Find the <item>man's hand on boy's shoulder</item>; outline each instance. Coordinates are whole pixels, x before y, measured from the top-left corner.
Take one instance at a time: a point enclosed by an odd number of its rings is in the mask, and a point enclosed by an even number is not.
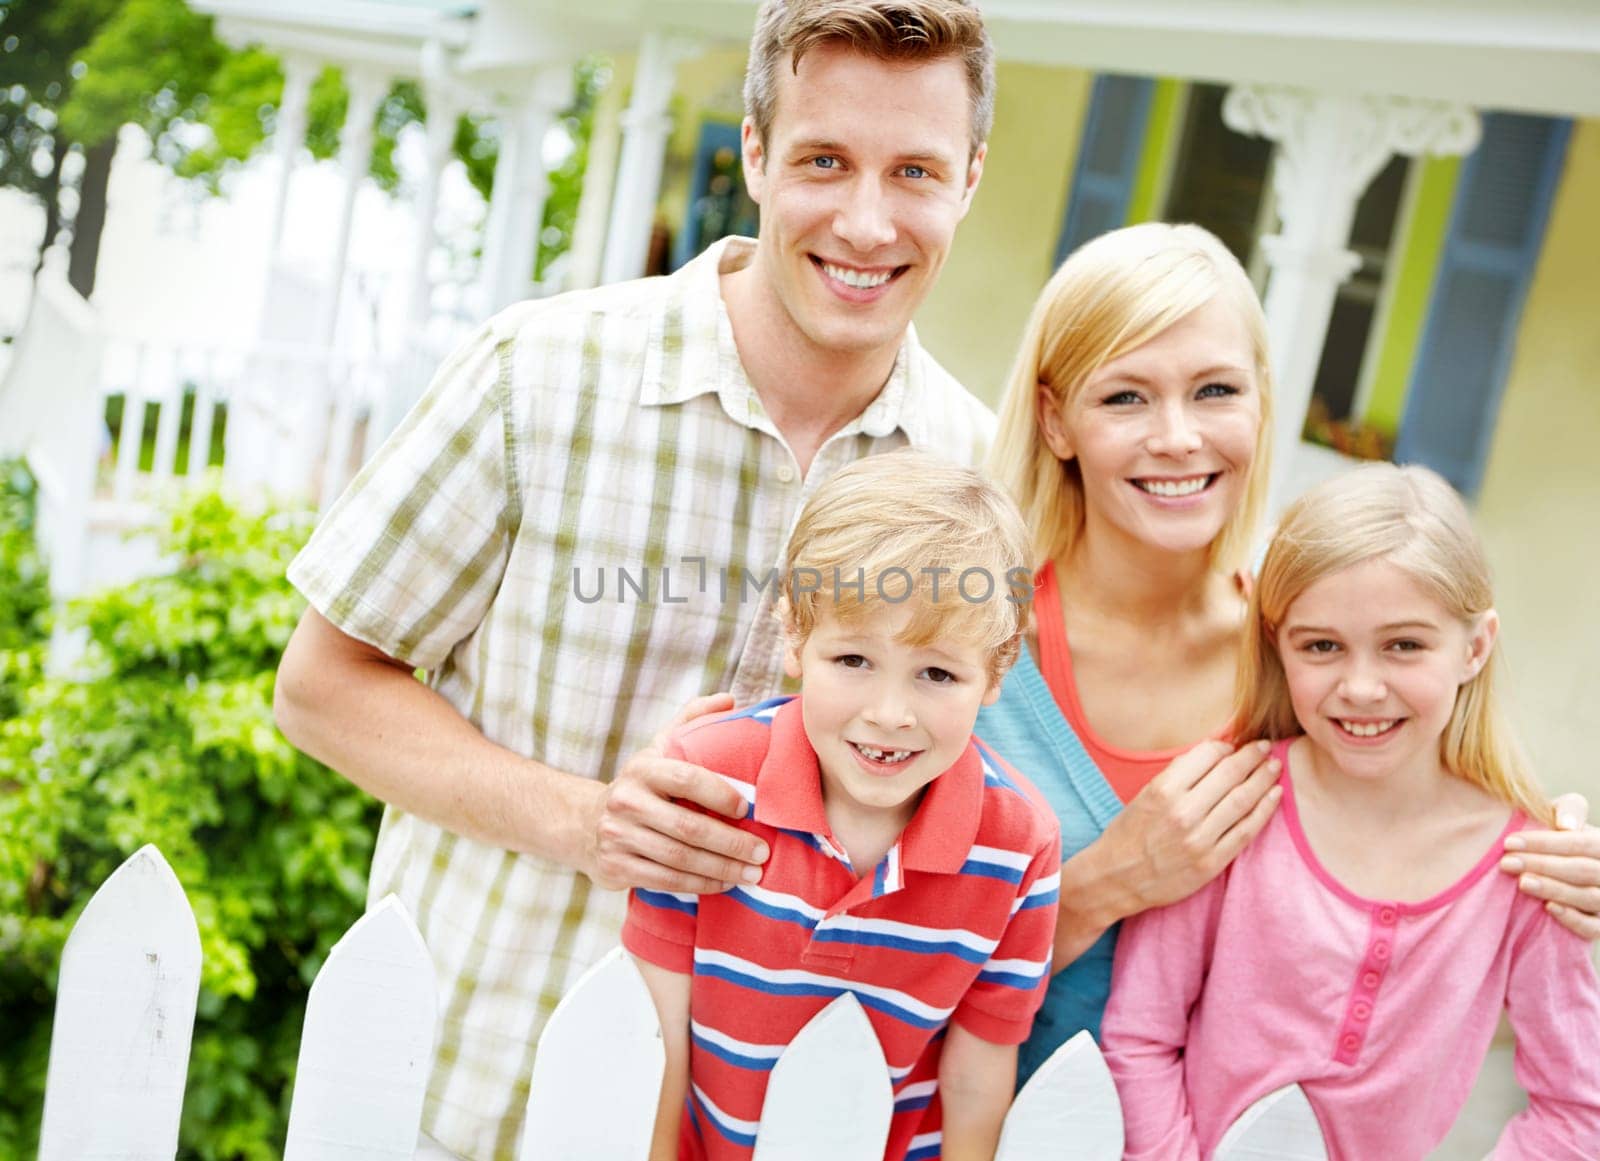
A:
[[[765,841],[716,817],[741,818],[747,810],[743,798],[721,778],[698,765],[666,756],[666,737],[679,725],[708,714],[726,712],[734,705],[729,694],[716,694],[692,700],[645,749],[628,758],[609,785],[598,785],[584,831],[592,837],[584,870],[598,885],[610,889],[642,887],[654,890],[696,893],[721,892],[738,882],[758,882],[768,851]]]

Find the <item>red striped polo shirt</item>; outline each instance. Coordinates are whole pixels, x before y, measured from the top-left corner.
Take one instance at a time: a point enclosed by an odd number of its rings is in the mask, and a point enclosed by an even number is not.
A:
[[[752,807],[739,825],[767,842],[771,852],[760,884],[704,896],[634,890],[622,938],[630,953],[669,970],[691,974],[691,1080],[679,1156],[746,1161],[752,1152],[769,1074],[783,1048],[839,993],[854,992],[878,1035],[896,1096],[885,1161],[920,1161],[940,1156],[937,1074],[942,1033],[950,1020],[991,1043],[1018,1044],[1026,1037],[1048,980],[1059,883],[1059,832],[1055,817],[1036,790],[975,739],[953,766],[929,785],[912,820],[876,869],[859,877],[830,833],[824,812],[818,761],[805,733],[798,699],[778,698],[714,721],[689,725],[672,737],[667,753],[717,772],[738,789]]]

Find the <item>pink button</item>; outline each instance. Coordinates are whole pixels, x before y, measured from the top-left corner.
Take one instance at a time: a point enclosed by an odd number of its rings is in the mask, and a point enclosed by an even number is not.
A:
[[[1369,989],[1376,989],[1380,980],[1380,976],[1376,971],[1368,970],[1361,976],[1361,981],[1364,986]]]
[[[1387,906],[1380,909],[1378,913],[1378,918],[1381,924],[1386,925],[1393,925],[1397,918],[1397,911],[1392,907]]]
[[[1353,1007],[1352,1014],[1357,1021],[1364,1022],[1371,1016],[1371,1005],[1365,1001],[1357,1001]]]
[[[1390,945],[1385,941],[1380,940],[1374,943],[1372,950],[1372,958],[1381,963],[1388,959],[1390,952]]]
[[[1348,1052],[1353,1052],[1359,1047],[1359,1038],[1353,1033],[1342,1036],[1341,1043],[1342,1047]]]

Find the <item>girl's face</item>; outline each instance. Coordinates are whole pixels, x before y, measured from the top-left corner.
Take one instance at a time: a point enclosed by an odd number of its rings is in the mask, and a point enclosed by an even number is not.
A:
[[[1310,585],[1291,603],[1275,638],[1296,718],[1313,746],[1337,771],[1351,777],[1376,778],[1414,770],[1425,777],[1440,770],[1440,740],[1449,722],[1460,686],[1480,672],[1493,645],[1499,622],[1492,609],[1466,623],[1439,604],[1405,571],[1379,557],[1341,570]]]
[[[1068,403],[1059,403],[1041,386],[1040,420],[1046,442],[1061,460],[1077,460],[1083,484],[1087,536],[1095,537],[1115,530],[1141,544],[1177,553],[1207,549],[1241,504],[1261,425],[1261,400],[1249,335],[1237,312],[1217,296],[1139,348],[1099,368]]]

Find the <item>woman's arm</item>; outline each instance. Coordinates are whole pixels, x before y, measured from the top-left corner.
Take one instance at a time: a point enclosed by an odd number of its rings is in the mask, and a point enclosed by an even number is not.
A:
[[[1556,830],[1522,831],[1506,839],[1507,854],[1501,861],[1501,870],[1518,876],[1521,891],[1546,902],[1546,909],[1560,924],[1590,943],[1600,939],[1600,828],[1585,825],[1590,808],[1584,796],[1570,793],[1556,800]]]
[[[1270,742],[1250,743],[1235,750],[1223,742],[1202,743],[1175,759],[1140,792],[1096,840],[1063,863],[1053,969],[1061,972],[1119,920],[1186,898],[1219,875],[1269,820],[1282,794],[1275,784],[1281,769],[1276,759],[1267,759]]]
[[[948,1027],[940,1058],[939,1087],[942,1115],[942,1157],[947,1161],[993,1161],[1004,1119],[1014,1094],[1018,1046],[990,1043],[953,1022]]]

